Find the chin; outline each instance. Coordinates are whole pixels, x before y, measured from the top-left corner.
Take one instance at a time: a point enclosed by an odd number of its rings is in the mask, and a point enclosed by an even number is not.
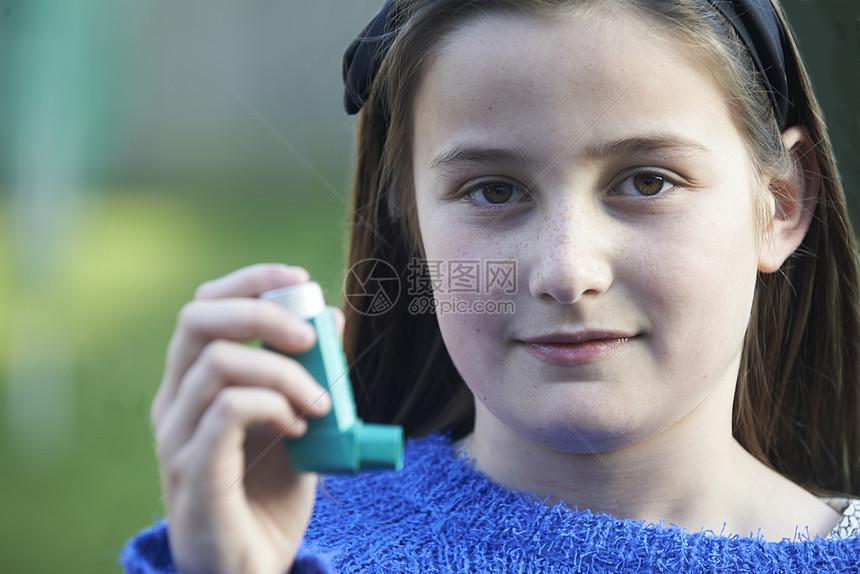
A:
[[[582,433],[576,434],[572,433],[570,429],[564,429],[565,433],[545,434],[536,432],[531,436],[527,436],[531,441],[544,447],[563,452],[577,454],[584,454],[605,453],[628,447],[638,442],[637,438],[626,434],[594,431],[587,434]]]
[[[628,413],[586,412],[573,412],[556,409],[553,411],[545,412],[530,418],[511,421],[507,426],[513,431],[530,441],[550,449],[579,454],[603,453],[627,447],[646,439],[660,431],[657,425],[649,425],[644,421],[633,420]]]

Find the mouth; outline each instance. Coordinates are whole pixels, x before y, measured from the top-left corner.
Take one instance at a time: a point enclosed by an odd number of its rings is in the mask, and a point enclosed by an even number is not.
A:
[[[584,331],[575,333],[557,333],[524,339],[517,341],[531,354],[542,361],[553,364],[579,365],[597,361],[608,357],[627,348],[639,335],[629,333],[610,331]]]

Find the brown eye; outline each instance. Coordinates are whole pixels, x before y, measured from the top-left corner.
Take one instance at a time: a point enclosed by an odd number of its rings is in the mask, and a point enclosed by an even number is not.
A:
[[[513,195],[513,186],[509,184],[501,182],[495,182],[481,186],[480,190],[485,199],[490,203],[498,204],[499,203],[504,203]]]
[[[660,192],[663,188],[665,182],[664,178],[652,173],[642,173],[634,176],[633,181],[634,186],[637,192],[645,196],[653,196]]]

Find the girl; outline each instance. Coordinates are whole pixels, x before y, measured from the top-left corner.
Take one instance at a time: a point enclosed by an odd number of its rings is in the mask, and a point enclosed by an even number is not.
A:
[[[404,471],[327,478],[317,491],[315,475],[292,473],[277,437],[302,435],[306,416],[320,416],[330,407],[324,392],[294,360],[235,342],[259,337],[288,354],[308,349],[313,337],[294,316],[254,297],[266,290],[309,280],[304,270],[279,266],[254,266],[203,285],[180,316],[152,413],[168,519],[129,542],[122,560],[130,572],[273,572],[298,571],[855,572],[860,562],[858,527],[860,477],[858,281],[855,245],[824,124],[780,7],[765,0],[528,0],[399,0],[388,3],[346,55],[347,110],[361,110],[349,265],[371,258],[388,263],[405,279],[417,260],[432,283],[436,313],[419,313],[404,296],[385,314],[346,305],[344,342],[363,419],[402,424],[410,437]],[[502,283],[488,273],[502,262],[514,271]],[[347,295],[367,286],[350,274]],[[461,281],[469,268],[479,273],[469,289]]]

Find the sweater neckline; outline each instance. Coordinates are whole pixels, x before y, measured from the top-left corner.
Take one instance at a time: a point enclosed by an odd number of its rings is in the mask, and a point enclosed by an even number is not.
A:
[[[445,445],[450,455],[446,457],[457,470],[457,474],[464,478],[469,476],[481,490],[494,489],[520,498],[528,505],[541,505],[543,511],[547,510],[574,513],[582,513],[595,516],[603,516],[645,529],[659,528],[676,530],[683,535],[706,535],[710,537],[729,539],[741,539],[745,538],[771,543],[802,542],[821,537],[817,534],[813,537],[798,530],[794,540],[784,539],[778,542],[765,541],[760,534],[756,537],[735,534],[727,535],[706,528],[696,532],[690,532],[661,518],[659,524],[644,520],[620,519],[608,514],[596,514],[587,509],[570,508],[564,501],[548,504],[549,497],[543,498],[529,491],[517,491],[492,481],[487,475],[475,468],[475,461],[467,456],[466,452],[462,449],[462,440],[453,441],[448,434],[436,434],[418,440],[426,440],[435,438]],[[841,540],[860,535],[860,499],[834,497],[816,497],[841,514],[840,518],[824,540]]]

